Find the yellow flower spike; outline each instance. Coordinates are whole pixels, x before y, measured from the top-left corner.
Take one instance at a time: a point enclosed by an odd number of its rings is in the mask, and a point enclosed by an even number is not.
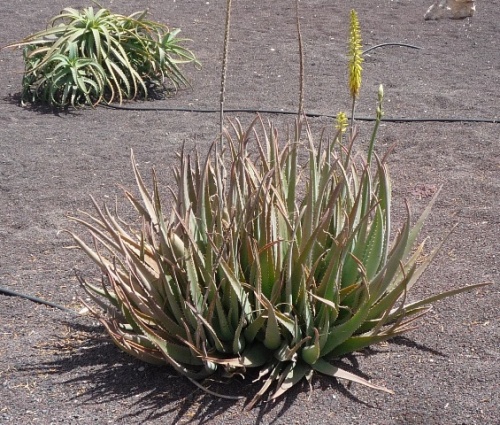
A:
[[[355,99],[359,94],[361,83],[361,75],[362,69],[361,65],[363,61],[362,54],[362,43],[360,27],[356,11],[351,9],[350,20],[349,52],[349,85],[351,96]]]
[[[342,135],[347,129],[348,125],[348,121],[347,114],[344,112],[339,112],[336,117],[335,127],[337,131],[339,131]]]

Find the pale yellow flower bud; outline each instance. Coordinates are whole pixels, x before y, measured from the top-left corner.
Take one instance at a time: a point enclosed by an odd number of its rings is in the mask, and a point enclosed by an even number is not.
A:
[[[339,112],[336,117],[336,120],[335,127],[340,133],[344,133],[346,130],[348,126],[348,120],[347,116],[345,112]]]
[[[381,102],[382,102],[382,100],[384,96],[384,89],[382,84],[379,85],[378,94],[378,101]]]

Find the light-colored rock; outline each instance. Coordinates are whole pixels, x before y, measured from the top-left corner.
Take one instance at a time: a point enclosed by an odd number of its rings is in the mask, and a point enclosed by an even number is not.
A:
[[[452,19],[461,19],[474,16],[475,10],[475,0],[436,0],[436,2],[429,8],[424,16],[425,20],[435,20],[447,18]]]

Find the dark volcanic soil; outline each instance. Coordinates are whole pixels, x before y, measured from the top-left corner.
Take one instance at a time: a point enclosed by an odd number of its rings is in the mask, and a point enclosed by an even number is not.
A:
[[[500,124],[463,122],[385,123],[380,128],[378,146],[380,152],[395,143],[395,150],[390,159],[396,205],[400,210],[405,197],[418,211],[440,184],[444,186],[424,233],[434,247],[454,225],[458,225],[431,269],[423,278],[415,296],[478,282],[494,282],[491,286],[441,302],[407,338],[346,359],[363,375],[394,390],[395,396],[315,377],[311,394],[303,384],[275,403],[261,405],[248,413],[242,404],[209,397],[168,369],[148,366],[118,351],[91,317],[79,317],[14,297],[0,296],[0,424],[166,424],[170,423],[251,424],[499,424],[499,356]],[[180,91],[173,99],[131,104],[148,111],[127,111],[102,108],[56,113],[19,107],[10,95],[20,92],[22,57],[20,50],[0,51],[0,286],[42,297],[75,310],[82,308],[77,298],[83,295],[73,275],[74,267],[86,274],[96,273],[91,263],[81,253],[65,249],[71,242],[61,230],[70,226],[65,216],[91,208],[89,193],[101,201],[122,200],[119,185],[134,187],[128,156],[133,147],[141,170],[156,166],[166,187],[169,183],[176,152],[183,142],[204,149],[218,134],[218,114],[162,111],[162,107],[217,108],[225,1],[186,0],[102,1],[118,13],[131,13],[149,6],[152,18],[181,28],[204,67],[199,71],[188,69],[193,89]],[[301,21],[306,55],[306,111],[330,115],[349,108],[345,66],[349,7],[358,9],[365,48],[389,41],[416,44],[421,50],[390,46],[374,50],[366,57],[359,115],[374,116],[378,83],[386,85],[385,117],[479,119],[500,119],[499,0],[479,1],[477,15],[471,20],[427,22],[422,18],[431,0],[333,1],[311,0],[301,1]],[[298,59],[293,0],[259,1],[234,1],[226,107],[296,110],[298,94]],[[5,45],[41,28],[66,5],[60,0],[4,1],[0,9],[0,45]],[[246,383],[236,382],[226,389],[230,392],[256,391]],[[332,120],[324,117],[309,120],[317,133]],[[360,122],[362,140],[367,140],[372,124]],[[281,123],[292,122],[293,117],[270,116]],[[239,113],[241,120],[247,124],[254,116]]]

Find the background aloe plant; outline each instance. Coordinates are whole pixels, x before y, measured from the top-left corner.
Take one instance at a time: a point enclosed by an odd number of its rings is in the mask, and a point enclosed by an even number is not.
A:
[[[47,29],[33,34],[21,41],[5,47],[23,46],[25,65],[22,97],[23,101],[39,101],[58,106],[99,103],[103,101],[110,103],[115,100],[132,99],[139,97],[148,97],[148,91],[152,87],[161,88],[166,78],[176,88],[190,84],[178,66],[191,62],[197,63],[194,53],[182,46],[186,40],[178,38],[179,29],[169,30],[165,25],[146,19],[147,12],[137,12],[129,16],[115,14],[103,7],[94,12],[93,6],[80,10],[66,8],[58,15],[51,19]]]
[[[78,247],[91,257],[101,270],[103,281],[99,285],[79,277],[80,282],[99,308],[89,305],[119,347],[142,360],[157,364],[167,364],[207,391],[199,382],[218,370],[245,375],[250,368],[258,368],[262,386],[247,406],[252,407],[273,387],[271,398],[275,399],[304,378],[309,379],[316,372],[356,382],[381,390],[389,390],[333,365],[330,361],[401,334],[413,328],[415,320],[427,311],[432,302],[482,285],[473,285],[407,303],[407,294],[433,260],[437,250],[423,257],[424,244],[414,245],[435,197],[414,224],[409,211],[400,229],[393,236],[391,221],[391,184],[386,159],[377,157],[374,148],[378,126],[382,116],[383,91],[380,87],[376,121],[365,158],[355,146],[358,132],[352,119],[348,128],[346,114],[339,114],[336,134],[316,142],[304,117],[297,118],[292,136],[282,142],[275,126],[257,117],[246,130],[239,121],[232,121],[230,130],[225,130],[223,144],[215,141],[205,159],[181,151],[179,167],[175,171],[176,188],[172,189],[173,207],[168,219],[163,210],[159,185],[154,171],[151,190],[144,183],[133,155],[131,159],[139,195],[126,191],[125,195],[141,218],[141,226],[128,225],[113,212],[94,201],[96,213],[72,219],[89,230],[94,240],[93,247],[75,233],[70,232]],[[359,72],[356,85],[362,81]]]

